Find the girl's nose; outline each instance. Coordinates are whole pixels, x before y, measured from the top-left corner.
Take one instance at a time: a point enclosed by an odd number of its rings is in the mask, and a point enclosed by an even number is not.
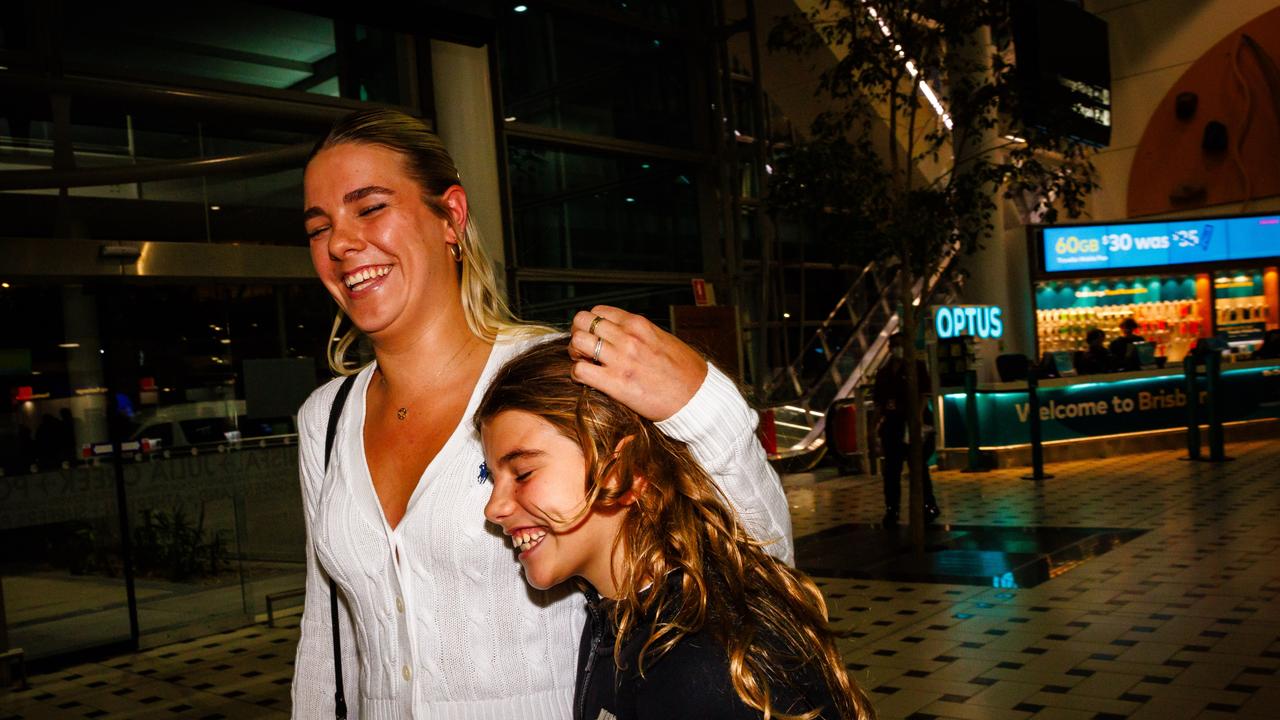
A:
[[[484,509],[485,518],[493,523],[501,525],[503,520],[510,516],[514,505],[511,498],[511,494],[508,488],[509,483],[490,478],[493,484],[492,494]]]

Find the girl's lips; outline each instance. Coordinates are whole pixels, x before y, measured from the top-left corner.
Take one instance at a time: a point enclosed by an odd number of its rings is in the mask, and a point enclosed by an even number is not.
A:
[[[550,532],[544,527],[532,526],[517,528],[509,532],[512,539],[513,548],[518,551],[517,559],[522,559],[535,550],[547,536]]]
[[[541,544],[543,540],[540,540],[527,550],[522,552],[517,555],[517,560],[522,561],[529,557],[533,553],[537,551]]]

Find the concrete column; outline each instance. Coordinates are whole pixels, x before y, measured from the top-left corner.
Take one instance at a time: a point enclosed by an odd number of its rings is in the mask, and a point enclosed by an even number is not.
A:
[[[498,163],[506,160],[498,157],[487,47],[478,48],[436,40],[431,40],[431,60],[436,130],[455,160],[467,193],[470,213],[478,228],[483,246],[494,263],[494,272],[500,293],[506,294],[505,251],[504,247]]]
[[[66,285],[61,288],[64,335],[64,340],[79,346],[65,349],[67,374],[72,391],[70,405],[73,417],[78,421],[74,427],[76,448],[87,442],[103,442],[108,436],[106,412],[108,398],[101,395],[75,396],[75,388],[105,387],[101,349],[106,343],[99,336],[99,320],[96,297],[86,292],[82,285]]]
[[[1034,309],[1027,281],[1029,267],[1023,231],[1018,222],[1009,222],[1006,212],[1008,203],[1000,197],[998,188],[994,209],[989,218],[993,229],[983,248],[962,260],[969,274],[963,295],[964,304],[996,305],[1004,309],[1005,335],[995,346],[993,354],[1016,352],[1030,355],[1034,350],[1033,335]],[[958,118],[953,138],[957,173],[966,172],[966,159],[1001,152],[995,149],[1004,142],[993,127],[982,127],[977,118]],[[971,73],[978,82],[986,81],[991,72],[990,60],[992,45],[989,30],[984,28],[968,41],[952,47],[948,58],[952,73]],[[994,380],[994,359],[982,363],[979,381]]]

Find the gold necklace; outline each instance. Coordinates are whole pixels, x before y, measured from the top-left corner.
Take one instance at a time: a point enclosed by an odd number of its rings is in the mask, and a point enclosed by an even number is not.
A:
[[[447,370],[466,360],[474,351],[476,345],[470,338],[463,346],[459,348],[446,364],[432,376],[432,383],[436,380]],[[407,419],[409,409],[408,406],[399,406],[396,411],[396,420],[403,421]],[[379,366],[376,370],[381,384],[384,388],[388,385],[385,375]],[[463,349],[470,347],[466,355],[461,358],[457,358]]]

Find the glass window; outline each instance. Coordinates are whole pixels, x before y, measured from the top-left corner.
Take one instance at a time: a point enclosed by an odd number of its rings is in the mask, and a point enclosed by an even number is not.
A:
[[[231,0],[219,4],[216,10],[203,6],[178,9],[148,5],[108,4],[78,6],[67,14],[62,50],[69,67],[88,72],[160,80],[198,78],[337,97],[413,105],[413,90],[401,82],[407,35],[364,26],[337,22],[333,19],[298,11]]]
[[[30,20],[25,2],[12,2],[6,4],[5,11],[0,14],[0,53],[7,51],[20,51],[29,49]]]
[[[301,211],[301,159],[298,167],[109,185],[71,188],[67,198],[59,199],[57,189],[0,192],[0,211],[10,218],[5,234],[21,237],[54,237],[57,223],[76,228],[77,236],[102,240],[213,242],[304,246],[306,242]],[[132,114],[83,101],[73,108],[71,135],[76,166],[90,168],[245,155],[311,142],[320,134],[318,129],[283,130],[256,126],[250,122],[201,121],[194,118],[157,111]],[[6,128],[0,124],[0,146],[12,167],[49,168],[53,152],[47,118],[27,123],[17,136],[4,136]]]
[[[0,309],[9,330],[0,342],[0,393],[10,401],[0,408],[0,570],[5,586],[5,622],[10,642],[38,658],[129,639],[128,606],[135,602],[142,635],[178,639],[239,625],[262,609],[265,594],[302,586],[305,538],[297,475],[297,447],[291,415],[310,391],[329,376],[324,361],[333,306],[320,284],[50,283],[9,278],[0,288]],[[116,462],[124,474],[136,591],[130,599],[123,583],[122,524],[116,509]],[[112,435],[123,441],[119,455],[111,445]]]
[[[676,163],[555,149],[511,140],[509,165],[518,263],[522,267],[597,268],[699,272],[702,261],[693,168]]]
[[[498,28],[504,112],[509,120],[596,135],[668,145],[689,146],[693,143],[689,57],[684,44],[678,38],[532,6],[522,12],[508,11]]]
[[[519,312],[523,319],[560,326],[568,326],[577,312],[599,304],[607,304],[642,315],[663,328],[670,329],[669,305],[694,305],[691,285],[640,285],[609,283],[567,282],[542,282],[522,281],[518,284]]]

